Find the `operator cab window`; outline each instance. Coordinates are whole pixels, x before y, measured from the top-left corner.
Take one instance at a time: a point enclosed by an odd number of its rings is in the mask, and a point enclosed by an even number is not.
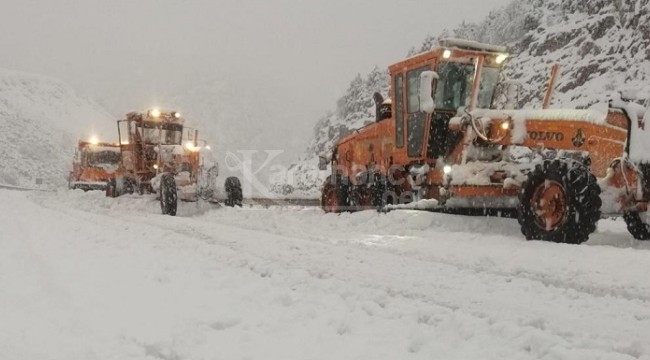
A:
[[[447,62],[441,62],[437,71],[439,78],[436,88],[435,99],[435,109],[456,110],[469,104],[475,67],[473,64],[467,64]]]
[[[407,87],[406,91],[407,95],[407,155],[410,157],[420,157],[424,141],[427,114],[420,111],[419,95],[420,83],[420,73],[432,69],[428,65],[407,72],[406,77],[407,83]]]
[[[491,108],[494,92],[499,81],[500,68],[493,68],[485,67],[482,69],[480,85],[478,95],[478,102],[477,106],[480,108]]]
[[[439,78],[436,89],[435,98],[435,105],[436,109],[451,110],[455,111],[469,105],[475,68],[475,64],[468,64],[448,62],[442,62],[438,67],[438,71]],[[482,70],[479,90],[477,108],[490,108],[494,91],[498,82],[499,74],[499,68],[494,68],[484,67]]]
[[[120,160],[120,151],[93,151],[86,154],[86,161],[88,165],[93,166],[101,165],[106,164],[118,164]]]
[[[420,74],[425,71],[430,70],[429,66],[425,66],[408,72],[407,75],[407,109],[409,114],[411,114],[419,111],[419,105],[420,107],[419,98]]]

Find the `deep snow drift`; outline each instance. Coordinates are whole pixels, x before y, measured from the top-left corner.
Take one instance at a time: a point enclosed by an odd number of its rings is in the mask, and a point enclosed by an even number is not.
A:
[[[94,134],[107,141],[117,141],[117,129],[115,121],[111,115],[94,102],[76,94],[72,88],[58,80],[43,76],[20,72],[0,69],[0,131],[1,135],[0,148],[0,184],[34,187],[37,179],[42,179],[43,183],[50,186],[65,184],[67,175],[71,168],[71,163],[77,138],[87,139]]]
[[[650,359],[648,332],[650,325],[650,244],[632,240],[622,221],[603,220],[587,244],[579,246],[524,241],[515,220],[401,211],[381,214],[371,211],[340,215],[324,214],[317,208],[221,208],[199,203],[181,203],[178,217],[162,217],[154,197],[127,196],[111,200],[97,192],[19,193],[0,189],[0,283],[0,351],[6,359],[464,359]]]

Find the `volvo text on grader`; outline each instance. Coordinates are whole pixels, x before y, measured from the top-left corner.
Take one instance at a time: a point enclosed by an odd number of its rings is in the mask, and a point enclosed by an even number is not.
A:
[[[106,190],[106,195],[112,198],[126,193],[158,193],[163,214],[175,215],[177,210],[177,202],[179,198],[185,201],[196,201],[200,198],[208,200],[215,200],[215,179],[217,175],[217,166],[203,167],[201,155],[202,145],[198,138],[198,131],[184,126],[184,120],[178,112],[168,112],[157,109],[152,109],[143,113],[133,112],[126,115],[126,119],[117,121],[121,156],[120,165],[113,178],[109,180]],[[242,205],[242,193],[241,184],[237,177],[227,177],[225,184],[227,198],[225,202],[227,206]]]
[[[390,117],[367,126],[340,140],[330,155],[332,172],[323,186],[321,203],[325,211],[334,212],[375,208],[391,209],[400,208],[452,210],[501,209],[516,212],[521,229],[526,238],[568,243],[583,243],[594,230],[601,215],[622,215],[632,235],[638,239],[650,239],[650,218],[646,215],[650,186],[650,153],[646,144],[650,139],[633,104],[611,102],[608,111],[547,109],[555,76],[550,81],[543,110],[490,109],[498,89],[501,67],[507,57],[506,48],[473,42],[453,39],[441,41],[439,47],[389,66],[392,104]]]

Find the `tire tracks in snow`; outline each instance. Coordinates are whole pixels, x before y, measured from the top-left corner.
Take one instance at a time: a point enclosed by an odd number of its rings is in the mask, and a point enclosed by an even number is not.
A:
[[[468,262],[456,261],[429,253],[425,254],[414,252],[405,251],[397,247],[390,247],[373,245],[366,242],[357,240],[345,239],[345,243],[361,248],[372,248],[386,253],[398,255],[413,259],[452,266],[460,270],[485,273],[500,276],[506,279],[511,278],[525,279],[561,289],[570,290],[598,297],[617,297],[632,301],[650,302],[650,281],[648,288],[640,290],[631,289],[612,283],[600,285],[596,284],[587,284],[555,277],[551,274],[529,270],[519,267],[510,270],[502,269],[490,265],[498,264],[488,257],[482,258],[472,263]],[[307,233],[301,235],[288,231],[283,231],[276,223],[268,227],[268,231],[276,235],[301,239],[307,238],[315,242],[335,244],[330,237],[321,235],[308,228],[301,229]],[[223,225],[232,226],[249,230],[262,231],[256,228],[244,226],[240,224],[223,222],[224,221],[215,220]],[[545,245],[555,247],[560,251],[566,246],[572,245],[550,243]],[[489,260],[492,264],[482,264],[479,260]],[[566,276],[579,276],[580,272],[574,272]],[[481,246],[490,246],[488,239]],[[383,236],[381,233],[376,236]]]
[[[171,218],[158,215],[128,212],[122,213],[86,213],[72,208],[52,207],[42,204],[58,212],[63,211],[77,218],[82,217],[92,222],[94,216],[106,216],[130,223],[152,226],[209,244],[224,247],[235,253],[247,255],[230,261],[231,265],[249,269],[263,277],[274,277],[274,273],[305,270],[312,279],[321,280],[331,279],[363,289],[370,290],[370,294],[358,289],[357,294],[380,305],[381,299],[377,302],[377,294],[383,294],[389,299],[400,298],[467,314],[475,320],[489,325],[510,323],[523,332],[534,331],[553,337],[555,343],[573,349],[593,349],[594,343],[603,342],[599,346],[608,351],[629,354],[625,351],[617,351],[617,343],[623,336],[614,337],[610,332],[587,338],[578,330],[572,331],[564,330],[551,319],[550,326],[543,316],[531,316],[523,311],[510,315],[507,303],[502,310],[493,304],[491,308],[484,308],[473,299],[464,298],[464,294],[472,295],[468,288],[477,287],[479,294],[485,294],[489,299],[492,286],[498,291],[511,289],[519,291],[523,297],[522,301],[546,297],[552,300],[562,299],[566,302],[574,302],[589,306],[597,310],[627,309],[643,313],[646,299],[633,294],[611,293],[600,293],[591,289],[573,288],[571,282],[559,281],[558,286],[521,271],[513,273],[489,270],[469,264],[451,262],[444,259],[419,258],[393,248],[389,251],[380,247],[345,241],[337,244],[323,237],[317,237],[309,233],[302,237],[280,233],[278,229],[262,231],[231,224],[211,223],[202,218]],[[372,266],[376,266],[378,270],[385,270],[386,263],[394,267],[382,273],[384,277],[378,279]],[[650,326],[650,315],[636,319],[644,328]],[[338,259],[334,264],[331,260],[331,255]],[[566,292],[570,290],[578,294]]]
[[[494,314],[487,310],[456,302],[460,297],[445,300],[445,296],[435,296],[441,291],[453,291],[453,284],[437,284],[424,282],[424,290],[414,291],[418,286],[404,285],[397,277],[386,283],[377,284],[371,276],[362,278],[345,275],[354,271],[356,267],[352,266],[346,271],[340,269],[333,271],[331,265],[319,263],[320,254],[343,253],[341,257],[346,264],[357,263],[368,257],[367,253],[377,253],[376,248],[355,245],[349,252],[349,244],[334,244],[330,242],[321,242],[283,235],[274,235],[273,246],[295,251],[294,256],[286,257],[286,251],[276,254],[242,244],[242,241],[219,240],[219,238],[233,236],[229,234],[211,235],[214,225],[188,218],[189,224],[170,226],[149,217],[148,225],[165,228],[169,231],[206,242],[213,245],[224,246],[236,253],[245,253],[259,260],[260,264],[243,264],[263,277],[273,277],[274,270],[268,271],[269,262],[277,264],[285,271],[296,269],[306,270],[313,279],[333,278],[343,283],[354,284],[360,287],[384,294],[390,298],[400,297],[406,300],[443,308],[453,312],[459,311],[472,317],[477,321],[483,321],[490,325],[508,323],[520,328],[522,332],[531,331],[540,331],[555,338],[558,344],[568,341],[573,344],[565,346],[572,349],[580,349],[586,340],[582,335],[559,329],[550,329],[544,317],[522,318],[513,318],[497,314],[495,319]],[[601,303],[608,303],[604,308],[613,306],[612,302],[619,302],[614,308],[627,309],[636,308],[640,312],[646,311],[646,315],[634,319],[650,327],[650,314],[644,306],[644,300],[636,297],[614,296],[581,289],[574,289],[569,286],[561,287],[536,279],[509,273],[505,275],[495,272],[485,272],[474,267],[440,262],[410,258],[406,262],[403,254],[397,254],[381,250],[382,257],[401,264],[397,267],[406,274],[402,278],[409,278],[409,269],[414,265],[428,267],[432,265],[438,270],[457,274],[459,280],[468,276],[479,276],[487,283],[508,284],[524,281],[523,286],[527,288],[526,282],[537,283],[537,288],[558,296],[590,304],[598,299]],[[629,355],[628,350],[618,351],[614,343],[608,350],[620,354]],[[254,234],[259,234],[260,238],[269,234],[258,230],[243,229]],[[586,300],[566,291],[571,290],[589,298]],[[230,229],[238,227],[218,223],[221,228]],[[304,251],[301,245],[311,248]],[[455,268],[451,272],[444,267]],[[575,342],[567,340],[575,337]],[[584,346],[585,351],[592,346]],[[599,341],[606,341],[601,336]],[[335,267],[340,264],[330,264]],[[313,251],[316,247],[320,251]],[[495,277],[503,280],[494,280]]]
[[[421,261],[446,265],[454,267],[460,270],[499,276],[507,280],[511,278],[525,279],[560,289],[571,290],[581,293],[603,298],[610,297],[617,297],[632,301],[650,302],[650,293],[643,291],[633,291],[622,286],[611,288],[617,284],[610,284],[599,286],[595,284],[586,284],[575,281],[569,281],[565,279],[555,278],[550,274],[532,271],[519,267],[510,271],[497,268],[476,262],[472,263],[452,260],[430,254],[413,253],[396,247],[390,247],[370,245],[364,242],[346,239],[334,243],[330,237],[313,233],[307,228],[300,229],[305,233],[299,234],[289,231],[283,231],[275,222],[264,231],[254,227],[244,226],[238,223],[227,223],[216,217],[215,222],[224,226],[233,227],[249,231],[256,231],[273,234],[279,237],[284,237],[321,244],[345,244],[352,245],[358,248],[366,248]],[[159,227],[164,227],[170,231],[179,232],[174,228],[155,221],[151,221],[147,224]],[[128,216],[120,216],[120,213],[105,213],[103,214],[126,221],[133,222]],[[203,218],[189,217],[189,221],[200,223],[206,223]],[[209,235],[202,235],[202,240],[210,240]],[[566,245],[558,244],[547,244],[560,248]],[[54,209],[53,207],[44,203],[39,205]],[[64,209],[56,208],[57,212]],[[487,242],[483,246],[490,246]],[[495,262],[488,258],[493,264],[497,262]],[[152,214],[146,216],[158,216]],[[194,236],[199,234],[195,231]]]

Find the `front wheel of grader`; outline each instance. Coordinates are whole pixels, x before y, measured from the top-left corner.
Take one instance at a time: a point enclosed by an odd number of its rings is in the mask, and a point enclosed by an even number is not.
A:
[[[175,216],[177,211],[177,188],[175,180],[173,175],[169,174],[165,174],[161,176],[160,191],[160,202],[162,214],[165,215]]]
[[[628,230],[633,237],[638,240],[650,240],[650,220],[648,212],[641,213],[637,212],[626,212],[623,216],[627,226]]]
[[[106,197],[113,197],[111,198],[117,197],[117,188],[116,179],[113,177],[107,181],[106,188]]]
[[[321,203],[322,209],[326,212],[338,213],[351,210],[351,204],[350,200],[351,194],[350,183],[348,179],[340,175],[331,175],[327,177],[322,190]]]
[[[237,206],[242,207],[243,199],[243,193],[241,184],[240,180],[236,177],[232,176],[225,179],[225,189],[227,197],[225,202],[226,206],[232,207]]]
[[[635,211],[633,212],[626,212],[623,214],[623,218],[631,235],[638,240],[650,240],[650,211],[641,212]],[[650,193],[650,165],[646,164],[639,164],[637,165],[641,172],[644,193]]]
[[[588,240],[589,235],[596,230],[596,224],[600,217],[601,200],[599,196],[600,190],[595,178],[586,166],[571,160],[558,159],[548,160],[537,166],[529,175],[528,179],[523,185],[519,196],[518,217],[522,232],[528,240],[542,240],[560,243],[579,244]]]

